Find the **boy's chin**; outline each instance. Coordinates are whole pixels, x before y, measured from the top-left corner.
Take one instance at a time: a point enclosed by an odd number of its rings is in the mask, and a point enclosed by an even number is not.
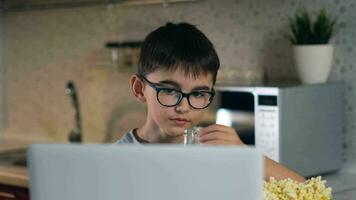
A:
[[[175,127],[171,128],[166,132],[167,136],[172,136],[170,137],[177,136],[182,136],[184,134],[184,130],[187,128],[181,127]]]

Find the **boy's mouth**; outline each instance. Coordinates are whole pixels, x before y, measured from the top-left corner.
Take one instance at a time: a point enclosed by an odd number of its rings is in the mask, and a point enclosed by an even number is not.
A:
[[[173,118],[169,120],[173,121],[176,125],[182,126],[187,124],[190,123],[190,120],[183,118]]]

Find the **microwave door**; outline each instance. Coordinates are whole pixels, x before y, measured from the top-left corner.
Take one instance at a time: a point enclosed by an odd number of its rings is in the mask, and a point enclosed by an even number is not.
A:
[[[234,128],[243,142],[248,145],[253,145],[255,144],[254,123],[254,113],[252,112],[241,111],[224,109],[222,108],[217,111],[217,119],[216,123],[219,124],[228,126]]]
[[[254,130],[255,114],[254,115],[255,109],[254,110],[255,101],[255,96],[253,93],[244,91],[224,91],[220,93],[220,106],[217,112],[216,123],[228,126],[234,128],[243,142],[249,145],[255,145],[255,128]]]

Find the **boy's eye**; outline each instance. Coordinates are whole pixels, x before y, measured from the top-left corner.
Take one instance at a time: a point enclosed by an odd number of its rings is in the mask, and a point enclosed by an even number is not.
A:
[[[169,88],[164,88],[160,91],[163,93],[169,95],[175,95],[179,92],[175,89]]]
[[[204,97],[205,96],[203,92],[192,92],[191,94],[192,96],[197,98]]]

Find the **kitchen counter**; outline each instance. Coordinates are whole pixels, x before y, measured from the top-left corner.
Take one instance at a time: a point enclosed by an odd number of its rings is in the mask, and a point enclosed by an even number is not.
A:
[[[322,177],[327,181],[327,186],[331,187],[333,190],[333,200],[349,200],[356,199],[356,174],[355,172],[341,171],[337,173],[333,173]]]
[[[27,188],[29,184],[29,180],[27,172],[27,168],[25,166],[15,165],[13,161],[25,160],[26,154],[26,150],[31,143],[25,141],[21,141],[10,139],[2,138],[0,141],[0,184],[19,187],[23,187]]]
[[[356,174],[352,173],[338,172],[340,173],[334,173],[323,176],[323,179],[327,180],[327,185],[333,189],[333,194],[337,197],[343,196],[345,194],[355,194],[351,197],[356,197]],[[27,172],[27,168],[23,167],[11,166],[0,166],[0,183],[5,184],[22,187],[28,187],[29,183],[29,180]]]
[[[345,200],[356,199],[356,170],[354,164],[350,168],[355,170],[341,170],[340,172],[328,174],[321,177],[327,181],[327,185],[333,189],[333,195],[335,200]],[[18,187],[27,188],[29,187],[29,182],[28,171],[26,167],[17,165],[13,165],[0,162],[0,184]],[[0,153],[8,152],[12,152],[20,150],[26,150],[30,143],[22,142],[17,142],[4,140],[0,140]]]
[[[28,188],[29,184],[29,179],[27,171],[27,168],[23,167],[11,166],[0,166],[0,184],[13,186],[22,187]]]

